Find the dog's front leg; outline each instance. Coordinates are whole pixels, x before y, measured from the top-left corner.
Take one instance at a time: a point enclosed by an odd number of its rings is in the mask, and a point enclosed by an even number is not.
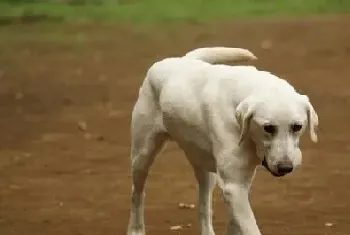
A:
[[[226,164],[222,169],[218,169],[218,183],[222,191],[225,203],[228,209],[229,219],[229,223],[227,227],[226,235],[261,235],[261,234],[257,225],[256,220],[250,205],[249,198],[249,193],[251,182],[255,173],[255,169],[251,167],[243,167],[242,165],[230,164]]]
[[[214,188],[216,185],[216,174],[208,172],[204,170],[199,167],[194,166],[195,175],[197,179],[199,187],[199,196],[198,201],[199,211],[200,233],[200,235],[215,235],[212,223],[212,218],[213,214],[212,209],[212,195]]]

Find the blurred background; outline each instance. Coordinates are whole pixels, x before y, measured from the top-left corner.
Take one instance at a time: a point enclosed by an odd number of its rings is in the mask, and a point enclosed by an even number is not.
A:
[[[194,48],[208,46],[225,46],[248,48],[259,58],[254,64],[261,69],[270,71],[292,83],[301,92],[309,96],[320,118],[319,144],[312,144],[306,132],[302,142],[303,166],[294,173],[283,178],[276,179],[260,168],[253,186],[251,200],[262,234],[297,235],[313,235],[317,234],[340,235],[350,234],[350,189],[348,181],[350,177],[350,133],[350,83],[349,79],[350,41],[350,0],[94,0],[0,0],[0,235],[117,235],[125,234],[129,215],[131,186],[129,155],[130,139],[129,130],[131,110],[148,67],[156,61],[165,57],[180,56]],[[197,185],[191,168],[175,144],[170,143],[164,153],[158,157],[153,167],[147,184],[146,215],[147,234],[199,234],[196,209],[180,209],[178,203],[197,204]],[[220,193],[217,189],[214,195],[214,223],[217,234],[224,232],[227,219]],[[171,231],[170,226],[181,225],[181,230]]]

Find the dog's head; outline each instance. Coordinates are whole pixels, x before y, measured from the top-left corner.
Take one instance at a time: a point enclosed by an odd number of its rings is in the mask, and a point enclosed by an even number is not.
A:
[[[301,164],[302,156],[299,146],[299,141],[308,124],[311,140],[317,143],[317,136],[318,116],[306,95],[302,95],[292,92],[288,94],[284,93],[277,96],[273,95],[251,96],[243,100],[236,108],[236,117],[241,129],[239,144],[246,138],[249,138],[255,142],[257,154],[261,161],[263,166],[275,176],[282,176],[288,174],[297,166]]]

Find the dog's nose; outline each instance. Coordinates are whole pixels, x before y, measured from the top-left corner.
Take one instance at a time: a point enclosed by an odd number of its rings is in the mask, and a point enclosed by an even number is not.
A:
[[[290,161],[286,162],[280,163],[277,165],[277,170],[279,174],[284,175],[289,173],[293,171],[293,166],[292,162],[288,162]]]

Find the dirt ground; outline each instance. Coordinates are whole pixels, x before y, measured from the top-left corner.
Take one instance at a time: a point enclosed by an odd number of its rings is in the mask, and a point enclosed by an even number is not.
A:
[[[136,99],[138,88],[149,65],[158,59],[173,55],[180,55],[193,48],[203,46],[233,46],[249,48],[258,56],[257,66],[271,71],[287,79],[303,93],[308,94],[320,118],[319,144],[312,144],[307,133],[301,142],[304,156],[302,167],[290,176],[276,179],[260,168],[254,182],[251,200],[262,234],[295,235],[314,235],[318,234],[339,235],[350,234],[350,158],[349,153],[350,121],[350,84],[349,75],[350,45],[349,16],[305,19],[239,21],[216,24],[194,23],[184,26],[132,29],[126,26],[104,25],[35,26],[35,25],[0,27],[0,235],[120,235],[125,234],[129,213],[131,187],[129,166],[129,127],[131,108]],[[153,167],[147,184],[146,217],[147,234],[199,234],[196,210],[178,210],[177,202],[196,203],[197,187],[191,168],[176,145],[171,144],[162,155],[158,157]],[[226,221],[226,212],[220,193],[216,189],[214,200],[214,223],[217,234],[224,232]],[[169,230],[169,226],[190,223],[191,227],[175,232]]]

